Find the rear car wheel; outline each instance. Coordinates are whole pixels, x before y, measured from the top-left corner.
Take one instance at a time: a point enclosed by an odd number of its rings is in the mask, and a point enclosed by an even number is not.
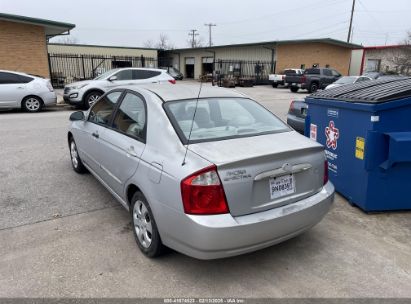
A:
[[[291,86],[290,88],[291,92],[295,93],[298,92],[299,88],[297,87]]]
[[[69,142],[70,155],[71,159],[72,166],[74,170],[75,171],[80,174],[86,173],[88,171],[87,170],[84,166],[79,156],[76,144],[73,138],[71,138]]]
[[[310,86],[308,91],[310,92],[308,93],[313,93],[317,91],[318,89],[318,84],[316,83],[312,83]]]
[[[91,107],[101,96],[102,94],[99,92],[97,91],[93,91],[89,93],[85,96],[84,104],[84,108],[87,109]]]
[[[144,195],[140,192],[136,192],[133,196],[131,202],[131,206],[130,210],[133,224],[134,228],[133,230],[136,241],[141,251],[147,256],[151,258],[156,257],[164,253],[165,248],[161,241],[157,226],[155,221],[150,207]]]
[[[275,88],[279,87],[278,86],[278,83],[272,83],[272,87]]]
[[[28,112],[39,112],[41,109],[43,104],[40,98],[35,96],[30,96],[28,97],[27,97],[23,100],[22,105],[23,109]]]

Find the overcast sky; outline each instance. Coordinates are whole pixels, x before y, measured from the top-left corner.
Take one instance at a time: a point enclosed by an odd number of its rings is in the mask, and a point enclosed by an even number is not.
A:
[[[49,19],[77,24],[71,35],[76,38],[77,43],[125,46],[143,46],[147,40],[157,41],[161,33],[166,34],[175,47],[187,47],[188,33],[190,29],[197,29],[204,43],[208,44],[208,27],[203,25],[210,22],[218,25],[213,28],[213,45],[279,40],[317,38],[329,37],[346,41],[347,37],[352,0],[255,0],[251,1],[213,0],[204,1],[174,0],[170,1],[122,0],[105,1],[97,0],[46,1],[26,0],[0,0],[0,12]],[[404,38],[407,30],[411,30],[411,0],[356,0],[356,8],[353,25],[354,29],[353,43],[367,45],[375,45],[396,44]]]

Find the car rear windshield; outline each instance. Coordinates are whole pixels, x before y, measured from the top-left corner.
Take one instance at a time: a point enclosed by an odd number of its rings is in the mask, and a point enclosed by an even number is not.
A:
[[[175,130],[184,144],[235,138],[290,131],[290,129],[278,118],[266,109],[254,101],[246,98],[206,98],[208,99],[191,100],[187,100],[168,102],[164,105],[166,111]]]

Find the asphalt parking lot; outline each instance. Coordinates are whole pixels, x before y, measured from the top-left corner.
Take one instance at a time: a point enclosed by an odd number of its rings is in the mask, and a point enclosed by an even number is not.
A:
[[[148,259],[141,254],[133,238],[129,215],[91,175],[78,175],[71,168],[66,140],[66,131],[71,108],[61,106],[36,114],[21,113],[17,111],[0,112],[0,181],[0,297],[213,297],[411,297],[411,212],[384,213],[367,215],[337,195],[333,208],[321,223],[301,236],[264,250],[242,256],[220,260],[204,261],[196,260],[174,252],[158,259]],[[260,86],[252,88],[238,88],[253,97],[284,120],[291,100],[295,96],[305,97],[304,93],[291,94],[287,89],[274,89],[269,86]]]

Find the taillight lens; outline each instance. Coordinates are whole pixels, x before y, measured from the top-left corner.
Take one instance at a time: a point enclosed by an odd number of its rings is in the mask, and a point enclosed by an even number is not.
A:
[[[306,76],[301,76],[301,83],[305,83],[306,81]]]
[[[217,168],[213,165],[195,173],[182,180],[181,185],[181,190],[184,209],[185,213],[190,214],[204,215],[221,214],[228,213],[229,211],[223,187],[217,172]]]
[[[170,82],[172,84],[176,84],[176,80],[174,79],[170,80],[167,81]]]
[[[290,112],[294,110],[294,100],[292,100],[290,104],[289,109]]]
[[[323,185],[324,185],[328,182],[329,178],[328,167],[328,162],[326,159],[324,162],[324,172]]]

